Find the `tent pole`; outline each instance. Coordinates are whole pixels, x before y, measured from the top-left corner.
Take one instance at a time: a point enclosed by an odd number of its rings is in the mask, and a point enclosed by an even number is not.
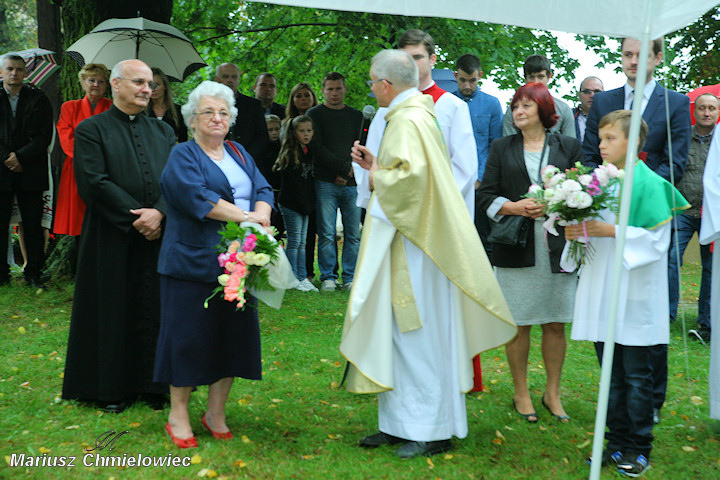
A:
[[[590,480],[599,480],[606,422],[611,377],[615,347],[615,334],[619,301],[621,278],[623,270],[623,255],[629,216],[635,163],[637,156],[639,132],[642,115],[643,89],[646,83],[647,75],[647,61],[649,54],[651,13],[654,8],[654,2],[650,0],[646,4],[643,32],[640,36],[641,46],[639,54],[637,75],[635,85],[631,122],[628,139],[628,146],[625,165],[625,175],[621,192],[620,210],[617,225],[613,277],[609,308],[609,315],[603,353],[600,384],[594,434]]]

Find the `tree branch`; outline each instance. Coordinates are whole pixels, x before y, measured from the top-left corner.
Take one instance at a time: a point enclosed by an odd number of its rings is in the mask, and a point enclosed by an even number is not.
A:
[[[251,29],[241,30],[225,30],[225,33],[206,38],[198,42],[202,43],[221,38],[234,34],[243,34],[263,32],[285,29],[296,27],[311,26],[326,26],[335,27],[340,25],[340,23],[314,22],[310,22],[306,23],[296,23]],[[189,33],[205,30],[212,30],[217,31],[222,29],[215,27],[200,27],[195,29],[189,30]]]

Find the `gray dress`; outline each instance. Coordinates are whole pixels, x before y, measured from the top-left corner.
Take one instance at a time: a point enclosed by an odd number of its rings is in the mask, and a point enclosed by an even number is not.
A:
[[[496,267],[496,277],[515,321],[518,326],[539,325],[553,322],[568,323],[572,322],[577,277],[575,273],[552,273],[545,237],[545,230],[542,225],[545,219],[541,217],[534,221],[535,265],[531,267],[511,268]],[[529,176],[537,182],[540,152],[525,152],[524,157]]]

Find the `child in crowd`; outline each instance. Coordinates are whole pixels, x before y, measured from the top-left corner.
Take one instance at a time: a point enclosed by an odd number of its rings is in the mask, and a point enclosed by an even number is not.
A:
[[[265,116],[269,140],[259,159],[256,159],[256,163],[261,172],[264,177],[273,188],[276,205],[271,214],[271,225],[278,230],[277,239],[281,238],[285,230],[282,216],[277,209],[277,200],[280,188],[280,173],[273,171],[273,167],[279,155],[281,145],[280,140],[281,120],[277,115],[269,114]]]
[[[635,162],[630,213],[623,256],[623,266],[617,315],[614,352],[607,415],[607,445],[602,457],[602,466],[614,465],[621,474],[632,477],[640,476],[650,467],[649,460],[652,444],[653,411],[652,392],[653,385],[649,346],[669,343],[669,317],[667,267],[672,215],[690,206],[674,187],[639,160]],[[598,358],[601,362],[609,317],[609,299],[612,286],[617,226],[616,214],[609,210],[603,210],[600,219],[565,227],[566,240],[575,240],[587,235],[594,251],[581,270],[577,288],[571,339],[594,341]],[[599,148],[603,161],[624,169],[631,117],[631,111],[617,110],[603,117],[598,125],[600,143]],[[568,248],[566,244],[561,267],[569,272],[578,266],[567,256]],[[644,145],[648,128],[643,120],[640,131],[639,150]]]
[[[300,283],[296,288],[302,292],[319,291],[308,279],[305,264],[306,252],[305,253],[309,215],[315,208],[314,200],[315,196],[313,170],[313,156],[308,146],[313,137],[313,123],[311,117],[304,115],[299,115],[288,122],[287,127],[278,158],[273,168],[274,171],[280,172],[281,181],[280,192],[277,200],[287,232],[287,240],[286,253],[295,274]]]

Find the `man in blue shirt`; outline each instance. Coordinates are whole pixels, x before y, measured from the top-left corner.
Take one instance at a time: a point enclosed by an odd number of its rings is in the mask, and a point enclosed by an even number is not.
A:
[[[502,121],[503,115],[500,100],[479,90],[478,83],[483,74],[480,60],[472,54],[465,54],[458,58],[456,65],[457,70],[454,74],[459,88],[452,93],[466,102],[469,107],[477,149],[478,165],[478,179],[475,185],[476,192],[481,184],[491,143],[497,138],[502,137]],[[484,246],[489,255],[491,246],[486,240],[490,230],[490,223],[485,213],[476,209],[475,214],[475,224]]]

